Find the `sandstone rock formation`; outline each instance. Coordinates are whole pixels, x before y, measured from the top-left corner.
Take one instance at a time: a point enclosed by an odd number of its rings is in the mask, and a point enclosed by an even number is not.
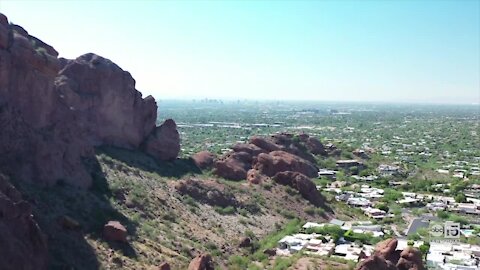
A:
[[[171,269],[170,265],[166,262],[162,263],[158,268],[158,270],[169,270]]]
[[[255,169],[268,176],[274,176],[276,173],[286,171],[292,171],[301,173],[309,177],[316,177],[317,175],[318,169],[310,162],[292,154],[282,151],[274,151],[267,154],[263,154],[258,155],[254,168]]]
[[[267,151],[259,147],[252,143],[247,144],[243,143],[238,143],[232,147],[232,150],[235,152],[245,152],[251,155],[252,156],[256,156],[261,153],[267,153]]]
[[[46,269],[48,252],[45,238],[32,215],[30,204],[23,200],[19,192],[11,185],[6,177],[0,174],[0,263],[1,269],[10,270],[22,269],[29,270]]]
[[[214,163],[215,155],[207,151],[202,151],[197,153],[192,156],[192,159],[197,167],[200,169],[206,169],[210,168],[213,164]]]
[[[301,195],[306,199],[316,206],[320,206],[324,204],[324,199],[318,191],[315,184],[306,176],[298,172],[287,171],[283,171],[275,174],[273,178],[276,182],[281,184],[290,186],[298,190]]]
[[[179,149],[179,139],[174,122],[168,119],[161,127],[155,128],[157,106],[152,96],[142,98],[141,93],[135,89],[135,82],[131,75],[109,60],[91,53],[83,55],[73,60],[59,59],[57,50],[30,34],[18,25],[9,24],[6,16],[0,13],[0,125],[2,129],[0,133],[0,169],[16,179],[35,181],[50,185],[60,181],[82,187],[88,187],[91,183],[91,177],[84,167],[82,159],[93,157],[94,151],[93,146],[108,145],[136,149],[143,145],[148,153],[162,160],[176,159]]]
[[[141,93],[135,89],[135,82],[131,75],[109,60],[89,52],[73,60],[68,60],[66,64],[59,72],[54,81],[56,93],[60,96],[62,103],[75,112],[85,129],[87,138],[91,144],[96,145],[106,144],[131,149],[137,148],[155,127],[157,109],[155,101],[152,96],[142,99]]]
[[[222,177],[233,180],[242,180],[248,177],[247,172],[253,168],[266,175],[271,176],[280,171],[298,171],[310,177],[315,177],[318,171],[315,165],[315,159],[313,154],[325,154],[323,146],[319,140],[304,133],[298,135],[298,139],[293,134],[285,133],[279,133],[266,138],[265,137],[253,136],[248,143],[238,143],[232,147],[232,152],[218,159],[214,165],[214,173]]]
[[[250,143],[267,152],[269,152],[281,150],[281,147],[270,140],[268,140],[268,139],[256,136],[255,136],[250,139]]]
[[[180,151],[180,139],[176,124],[172,119],[167,119],[164,123],[155,129],[146,140],[144,146],[145,152],[160,160],[171,160],[176,159]]]
[[[377,244],[377,245],[373,254],[358,264],[356,268],[358,270],[424,270],[425,268],[422,261],[422,256],[419,250],[412,247],[408,247],[402,251],[396,250],[398,242],[397,239],[387,239]]]
[[[212,258],[210,254],[201,254],[194,258],[190,263],[188,267],[188,270],[214,270],[214,264]]]
[[[261,174],[258,170],[252,169],[250,169],[247,173],[247,181],[252,184],[259,184],[263,182],[267,181],[268,177],[265,176]]]
[[[104,236],[106,240],[110,241],[127,242],[127,231],[125,227],[118,221],[109,221],[108,223],[104,225],[103,236]]]
[[[315,185],[308,177],[317,177],[318,169],[314,163],[315,159],[312,154],[326,154],[323,145],[319,140],[304,133],[298,135],[298,137],[288,133],[279,133],[266,138],[255,136],[251,138],[249,143],[239,143],[233,146],[231,152],[217,159],[214,164],[214,168],[213,172],[219,176],[232,180],[242,180],[246,179],[250,184],[259,184],[265,181],[269,181],[269,177],[273,177],[275,181],[284,185],[288,185],[298,190],[302,196],[317,206],[325,206],[323,197],[317,190]],[[195,157],[197,160],[200,156]]]
[[[215,161],[214,166],[214,173],[221,177],[233,180],[241,180],[246,179],[247,175],[247,169],[251,168],[251,164],[253,157],[249,153],[245,152],[234,152],[221,159]]]
[[[325,150],[324,146],[317,138],[313,137],[309,137],[306,141],[306,146],[307,148],[312,154],[317,155],[326,155],[327,153]]]

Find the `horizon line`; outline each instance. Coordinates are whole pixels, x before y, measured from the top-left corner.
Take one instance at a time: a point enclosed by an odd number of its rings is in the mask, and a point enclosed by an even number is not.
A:
[[[368,104],[388,104],[411,105],[461,105],[476,106],[480,105],[480,100],[477,102],[458,102],[430,101],[432,102],[424,101],[410,101],[406,100],[402,101],[380,100],[360,100],[362,101],[354,100],[324,100],[314,99],[310,100],[300,99],[267,99],[261,98],[257,99],[253,98],[226,98],[198,97],[169,97],[165,98],[155,98],[156,101],[190,101],[213,100],[229,102],[236,102],[240,101],[245,102],[282,102],[313,103],[345,103]]]

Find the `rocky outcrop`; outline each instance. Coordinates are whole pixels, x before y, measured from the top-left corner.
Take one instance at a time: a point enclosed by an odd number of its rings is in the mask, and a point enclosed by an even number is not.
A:
[[[107,145],[136,149],[144,145],[148,153],[162,160],[170,160],[177,157],[179,149],[179,139],[174,122],[167,120],[161,127],[155,128],[157,109],[155,101],[151,96],[143,98],[140,92],[135,89],[135,82],[131,75],[109,60],[91,53],[83,55],[73,60],[59,59],[57,51],[51,46],[31,35],[24,29],[17,25],[10,24],[4,15],[0,13],[0,125],[2,129],[0,133],[0,169],[14,178],[38,182],[50,185],[60,181],[82,187],[88,187],[91,183],[91,177],[82,164],[84,159],[94,157],[94,146]]]
[[[402,251],[400,255],[400,259],[398,261],[396,267],[397,265],[398,270],[422,270],[426,268],[423,265],[422,256],[421,252],[417,249],[412,247],[408,247]]]
[[[86,131],[87,138],[92,145],[100,145],[104,144],[133,149],[138,148],[143,141],[152,131],[155,127],[157,112],[156,102],[152,96],[143,99],[141,93],[135,89],[135,82],[131,75],[109,60],[89,52],[73,60],[69,60],[59,72],[54,81],[55,89],[63,104],[75,112],[79,119],[80,123]]]
[[[165,262],[161,264],[158,268],[158,270],[170,270],[171,268],[169,264],[170,263]]]
[[[215,155],[208,151],[202,151],[195,154],[191,157],[196,166],[200,169],[204,170],[212,167],[215,159]]]
[[[246,152],[233,152],[221,159],[215,161],[214,166],[214,173],[221,177],[233,180],[242,180],[246,179],[247,175],[247,171],[251,168],[251,163],[253,159],[253,156]]]
[[[201,254],[194,258],[190,263],[188,267],[188,270],[213,270],[215,269],[214,265],[213,260],[210,254]]]
[[[412,247],[408,247],[402,251],[396,250],[398,242],[397,239],[388,239],[378,243],[373,254],[369,257],[359,263],[356,268],[358,270],[425,270],[422,259],[422,256],[419,250]]]
[[[292,171],[301,173],[309,177],[316,177],[317,175],[318,169],[310,162],[292,154],[282,151],[274,151],[267,154],[261,154],[257,156],[254,168],[263,174],[269,176],[273,176],[277,173],[287,171]]]
[[[317,155],[326,155],[327,153],[323,144],[317,138],[313,137],[309,137],[307,138],[305,143],[307,148],[312,154]]]
[[[263,149],[252,143],[247,144],[245,143],[238,143],[232,147],[232,150],[235,152],[245,152],[251,155],[252,156],[256,156],[261,153],[267,153],[267,151]]]
[[[31,207],[27,202],[23,200],[19,192],[11,185],[6,177],[0,174],[0,263],[1,269],[10,270],[23,269],[30,270],[47,269],[47,263],[48,251],[45,238],[32,215]]]
[[[324,206],[324,199],[318,191],[315,184],[305,175],[298,172],[286,171],[282,171],[284,172],[279,172],[275,174],[273,178],[276,182],[281,184],[290,186],[298,190],[302,196],[313,204],[317,206]]]
[[[231,147],[233,151],[219,158],[214,164],[214,168],[213,172],[219,176],[232,180],[242,180],[246,179],[250,184],[259,184],[269,180],[271,176],[275,181],[284,185],[288,185],[298,190],[302,196],[316,206],[321,206],[325,207],[324,200],[309,177],[317,177],[318,169],[314,163],[313,153],[318,154],[324,154],[324,148],[320,141],[303,133],[297,136],[287,133],[279,133],[266,138],[255,136],[251,138],[249,143],[239,143]]]
[[[103,234],[106,240],[110,241],[127,242],[127,231],[125,227],[118,221],[109,221],[108,223],[104,225]]]
[[[143,148],[145,152],[160,160],[166,161],[176,159],[180,151],[180,139],[176,124],[172,119],[167,119],[164,123],[155,129],[146,140]]]
[[[250,169],[247,173],[247,181],[251,184],[259,184],[263,182],[268,181],[268,177],[265,176],[261,174],[258,170],[252,169]]]
[[[247,172],[253,168],[266,175],[271,176],[280,171],[298,171],[310,177],[315,177],[317,173],[317,169],[315,165],[315,159],[313,155],[326,153],[323,146],[319,140],[304,133],[297,136],[289,133],[280,133],[267,137],[253,136],[248,143],[238,143],[232,147],[232,152],[218,159],[214,165],[214,173],[222,177],[233,180],[242,180],[248,177]]]
[[[270,140],[266,139],[268,138],[257,137],[259,136],[255,136],[250,139],[250,143],[267,152],[276,151],[281,150],[281,146],[278,145]]]

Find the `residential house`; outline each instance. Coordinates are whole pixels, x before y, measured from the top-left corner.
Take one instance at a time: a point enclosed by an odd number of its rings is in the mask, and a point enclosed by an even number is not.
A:
[[[363,167],[363,163],[357,160],[338,160],[336,163],[337,167],[341,168],[346,169],[353,167]]]
[[[278,242],[278,245],[277,254],[279,253],[283,255],[291,254],[300,251],[308,242],[308,240],[299,238],[295,235],[291,236],[292,235],[288,235],[284,237]]]
[[[368,208],[363,208],[364,214],[371,218],[376,219],[382,219],[386,217],[390,217],[392,215],[387,214],[384,210],[381,210],[377,208],[367,207]]]
[[[372,204],[368,199],[359,197],[352,197],[347,200],[347,204],[352,206],[359,207],[368,207],[372,205]]]
[[[325,169],[320,169],[318,172],[318,177],[323,177],[334,180],[335,178],[336,180],[336,175],[337,171]]]
[[[400,167],[398,166],[383,164],[382,164],[378,166],[377,171],[378,171],[380,175],[385,177],[387,176],[391,176],[400,173]]]
[[[366,245],[360,246],[354,243],[350,243],[346,244],[340,244],[335,247],[335,250],[333,256],[335,256],[343,258],[347,260],[351,260],[357,262],[360,260],[365,258],[371,255],[373,251],[373,246]]]
[[[429,252],[426,257],[428,269],[437,269],[460,270],[476,270],[480,269],[480,246],[476,245],[472,245],[452,242],[431,242]]]

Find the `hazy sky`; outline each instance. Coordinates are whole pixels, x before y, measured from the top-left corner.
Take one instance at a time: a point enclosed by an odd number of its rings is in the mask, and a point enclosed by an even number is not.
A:
[[[0,12],[6,14],[13,23],[20,24],[31,34],[54,46],[64,58],[74,58],[84,53],[93,52],[112,60],[124,69],[130,71],[137,82],[137,89],[158,99],[196,97],[227,98],[367,101],[405,101],[463,103],[480,103],[480,0],[433,1],[395,1],[391,0],[363,1],[191,1],[76,1],[68,0],[44,1],[0,0]]]

